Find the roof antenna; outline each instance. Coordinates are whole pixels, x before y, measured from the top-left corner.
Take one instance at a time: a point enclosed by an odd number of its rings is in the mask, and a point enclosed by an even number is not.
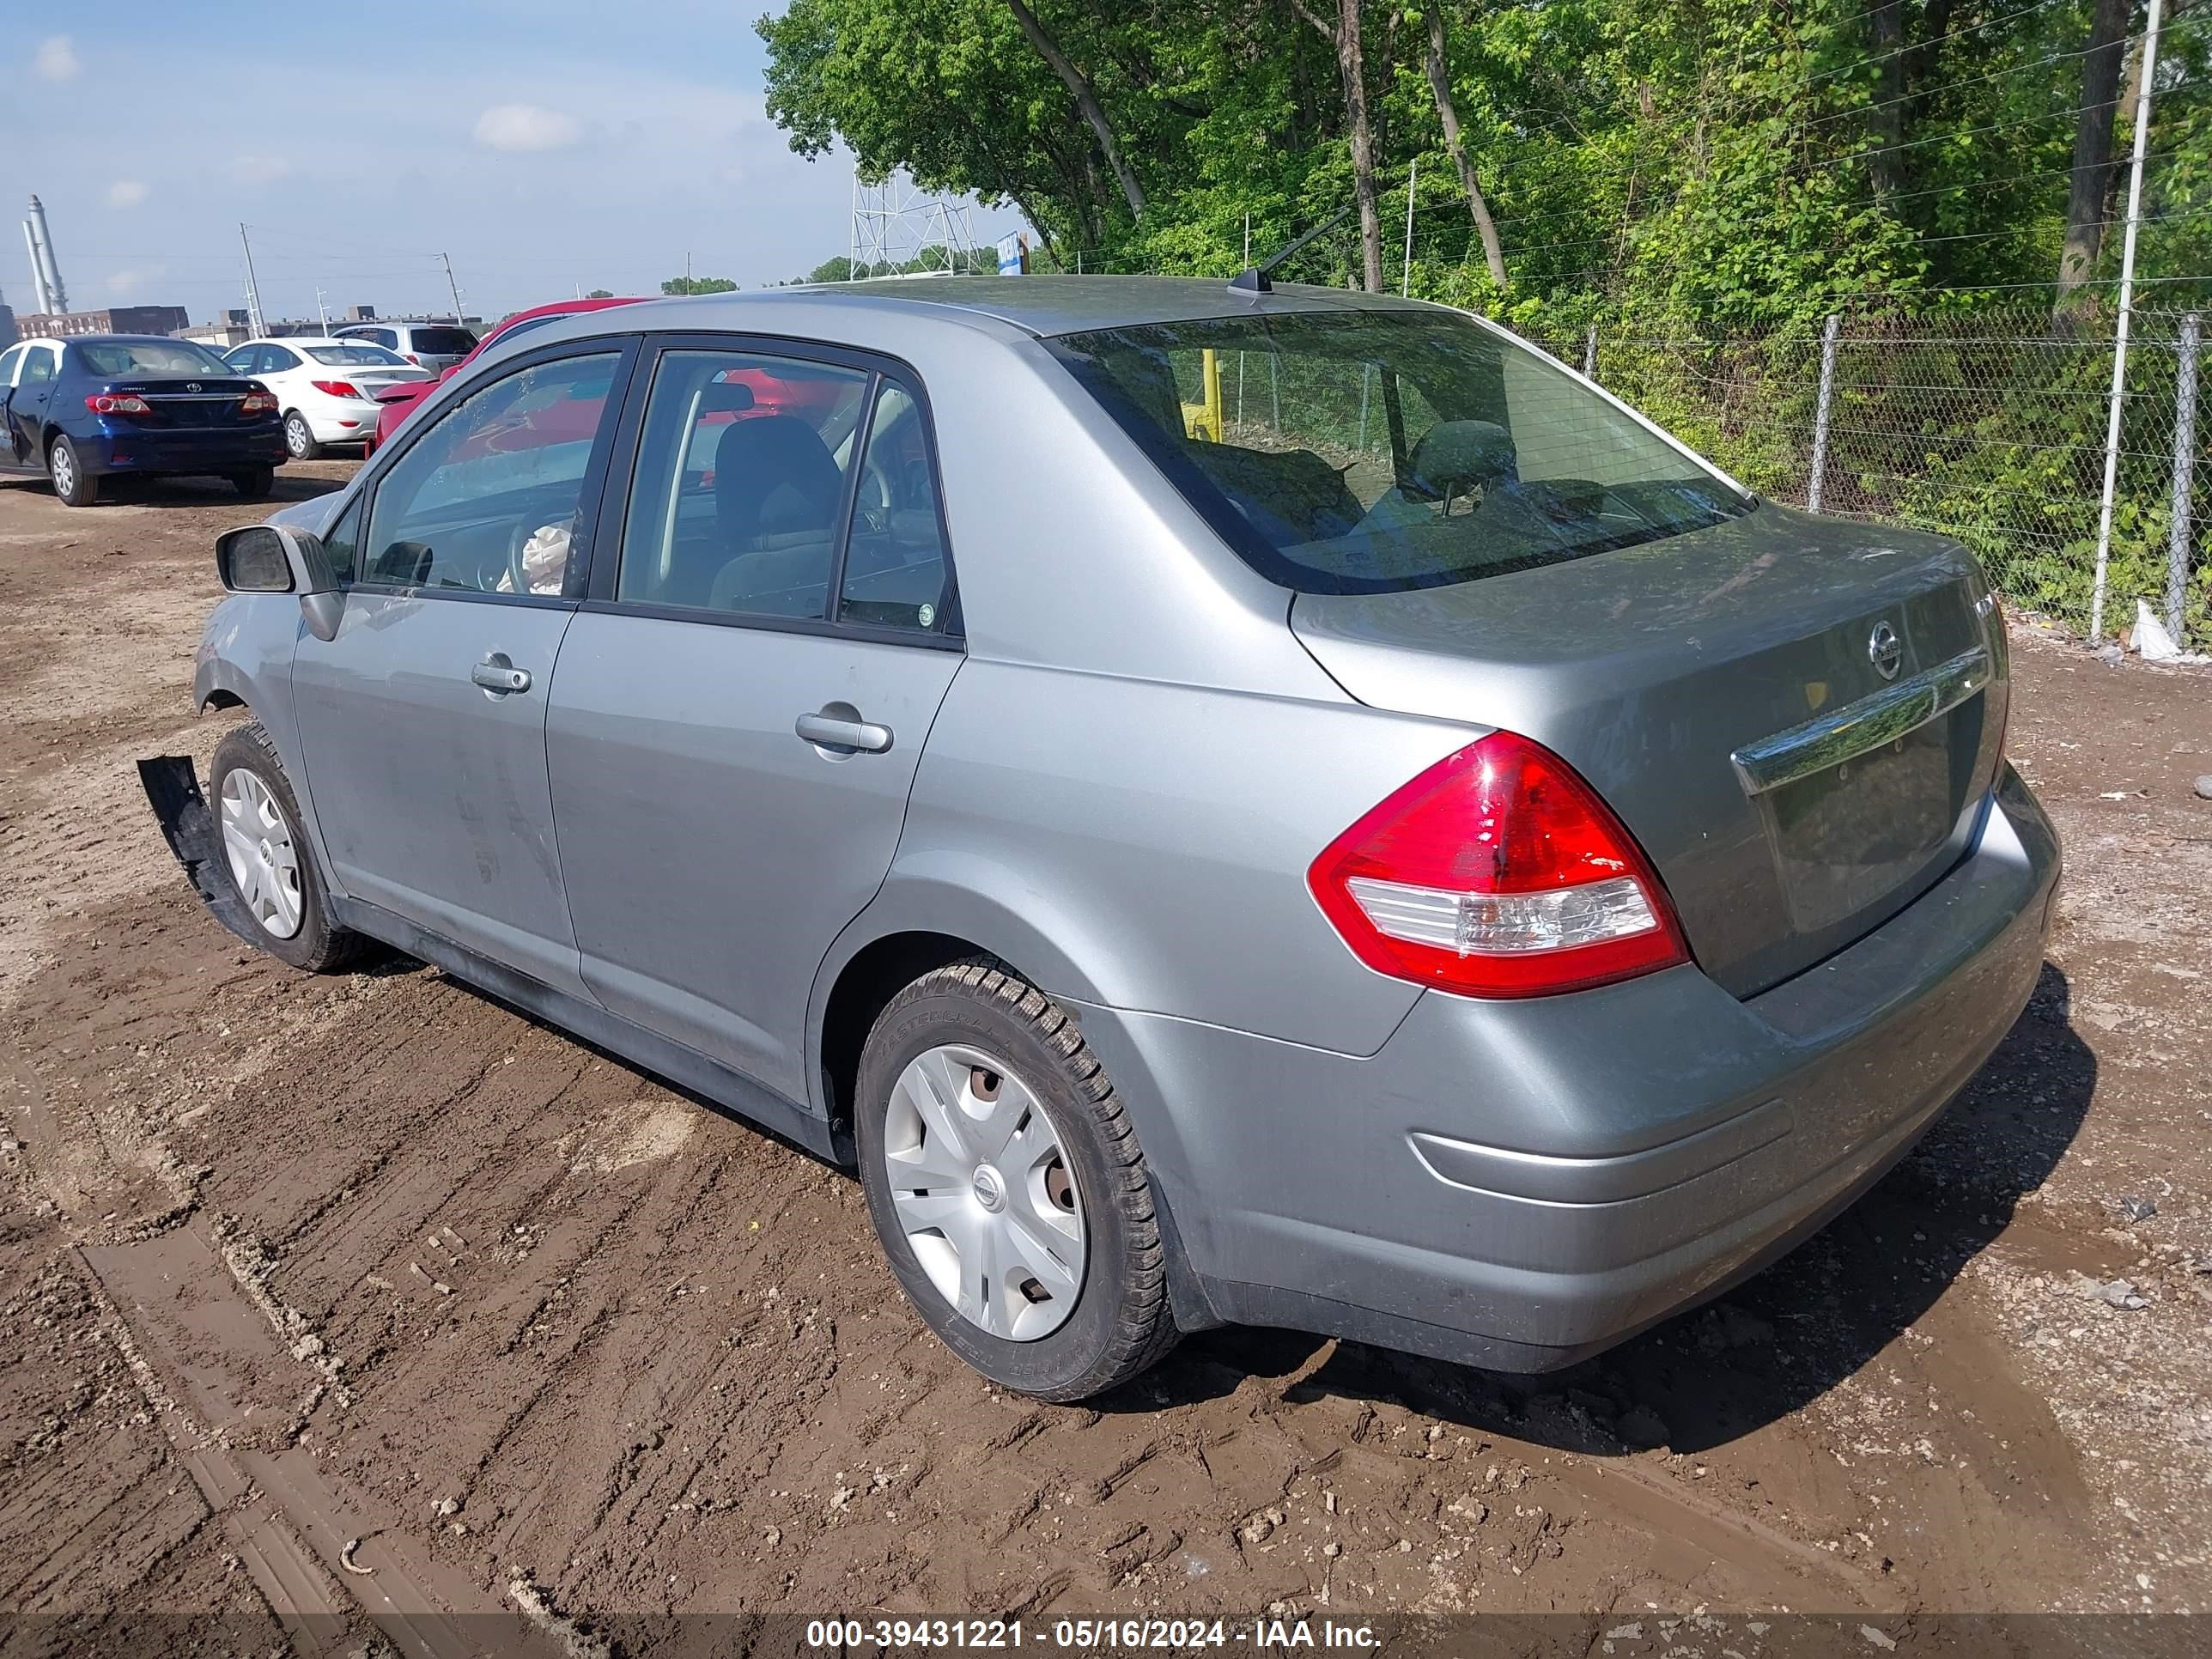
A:
[[[1260,264],[1249,268],[1231,281],[1229,286],[1232,291],[1253,295],[1267,294],[1273,289],[1267,273],[1279,266],[1291,257],[1344,221],[1352,210],[1348,205],[1334,216],[1300,236]]]

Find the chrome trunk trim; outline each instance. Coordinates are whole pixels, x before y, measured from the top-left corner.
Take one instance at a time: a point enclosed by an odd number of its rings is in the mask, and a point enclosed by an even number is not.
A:
[[[1734,751],[1730,758],[1746,793],[1755,797],[1835,767],[1902,738],[1956,708],[1983,690],[1993,678],[1992,657],[1987,647],[1979,647],[1853,702]]]

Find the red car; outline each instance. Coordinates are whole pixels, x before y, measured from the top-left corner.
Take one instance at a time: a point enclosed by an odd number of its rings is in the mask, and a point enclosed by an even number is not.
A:
[[[364,454],[371,454],[390,439],[407,416],[447,378],[466,368],[480,355],[524,331],[554,319],[639,302],[637,298],[611,297],[558,301],[519,312],[489,331],[462,361],[444,369],[435,380],[396,383],[376,397],[380,406],[374,436],[368,444]]]

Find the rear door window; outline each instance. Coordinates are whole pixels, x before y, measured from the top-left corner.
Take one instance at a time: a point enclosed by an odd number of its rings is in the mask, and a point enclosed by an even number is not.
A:
[[[410,329],[411,349],[418,355],[462,356],[475,349],[478,340],[475,335],[465,328],[434,325]]]
[[[942,633],[947,627],[949,577],[932,450],[924,412],[912,392],[895,380],[881,382],[870,422],[841,585],[838,620]]]
[[[660,355],[647,404],[628,508],[616,598],[622,602],[757,616],[826,619],[834,557],[846,495],[846,481],[871,376],[860,369],[743,352],[672,349]]]
[[[568,592],[580,507],[595,450],[611,425],[610,396],[623,361],[619,353],[605,352],[540,363],[505,376],[449,408],[398,459],[377,485],[369,516],[364,582],[430,590],[558,596]]]

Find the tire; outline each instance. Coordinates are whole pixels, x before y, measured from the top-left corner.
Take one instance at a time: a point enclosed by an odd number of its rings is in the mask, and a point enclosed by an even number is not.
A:
[[[48,474],[58,498],[66,506],[76,507],[90,506],[97,501],[99,489],[99,478],[87,475],[70,440],[66,435],[58,435],[48,447]]]
[[[274,488],[275,470],[273,466],[264,465],[244,471],[234,472],[226,476],[240,495],[249,499],[262,499],[269,495]]]
[[[862,1185],[885,1257],[917,1313],[959,1358],[994,1383],[1050,1402],[1079,1401],[1117,1387],[1158,1363],[1179,1340],[1169,1304],[1167,1255],[1141,1151],[1110,1079],[1068,1015],[1039,991],[993,962],[972,961],[932,971],[895,995],[875,1023],[860,1056],[854,1115]],[[933,1128],[908,1085],[913,1067],[941,1079],[934,1100],[945,1132]],[[963,1162],[1003,1118],[1025,1125],[964,1177]],[[1023,1232],[1030,1242],[988,1243],[977,1230],[988,1223],[996,1239]],[[1048,1273],[1073,1288],[1058,1295],[1043,1284]],[[967,1087],[948,1105],[946,1091]]]
[[[323,459],[328,452],[315,437],[311,426],[301,413],[293,410],[284,416],[283,431],[288,453],[292,460],[303,462]]]
[[[265,730],[256,721],[227,733],[216,749],[211,767],[210,799],[225,849],[222,874],[258,925],[256,941],[264,951],[294,967],[312,972],[337,972],[357,959],[369,944],[365,937],[333,924],[316,863],[305,838],[295,797]],[[287,866],[282,857],[256,869],[239,828],[251,834],[256,827],[246,813],[257,806],[273,815],[273,825],[264,816],[253,839],[289,851],[289,880],[273,894],[267,878]],[[241,860],[249,874],[261,878],[252,882],[240,876]]]

